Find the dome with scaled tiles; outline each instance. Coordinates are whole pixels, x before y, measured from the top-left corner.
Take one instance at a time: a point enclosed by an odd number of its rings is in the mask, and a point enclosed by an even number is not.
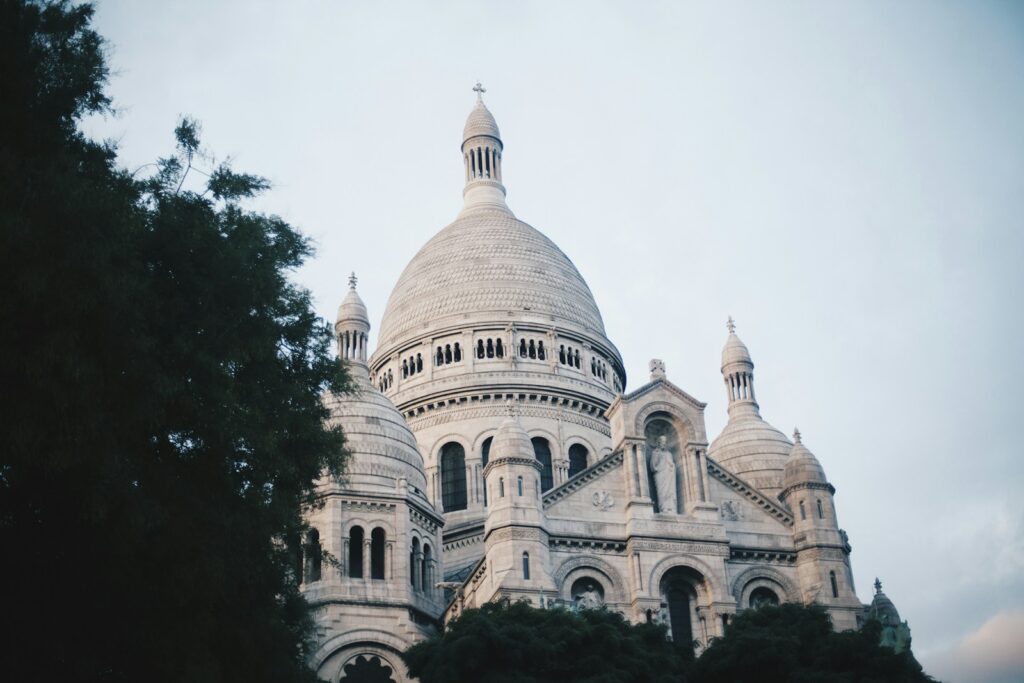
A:
[[[604,324],[591,290],[571,260],[552,240],[515,216],[506,204],[501,168],[503,147],[495,120],[480,99],[465,122],[462,147],[466,178],[463,209],[455,220],[426,243],[406,266],[390,296],[381,325],[378,350],[468,320],[527,321],[571,329],[605,339]]]

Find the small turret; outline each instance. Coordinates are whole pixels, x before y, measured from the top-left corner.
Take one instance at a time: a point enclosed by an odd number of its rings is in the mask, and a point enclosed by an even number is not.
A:
[[[473,89],[477,94],[477,101],[465,124],[461,149],[464,157],[465,170],[464,211],[473,208],[484,207],[508,209],[505,203],[506,190],[502,182],[502,166],[503,145],[495,119],[482,100],[482,94],[487,90],[478,82]]]
[[[902,621],[894,604],[882,590],[882,583],[877,577],[874,584],[875,593],[867,614],[868,618],[878,621],[882,627],[880,645],[890,647],[897,653],[910,650],[911,644],[911,634],[908,622]]]
[[[367,364],[367,350],[370,325],[366,307],[356,290],[357,280],[354,271],[349,278],[349,291],[339,307],[335,325],[336,338],[338,342],[339,355],[342,360],[359,369],[364,373],[368,373]]]

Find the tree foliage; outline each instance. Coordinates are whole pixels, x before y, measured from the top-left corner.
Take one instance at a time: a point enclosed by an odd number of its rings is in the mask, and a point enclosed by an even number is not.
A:
[[[468,609],[436,638],[413,645],[403,656],[410,673],[424,683],[465,683],[483,681],[498,683],[586,682],[591,683],[666,683],[679,680],[692,653],[666,640],[666,627],[647,624],[631,625],[618,613],[602,610],[572,611],[535,609],[524,603],[492,603],[477,609]]]
[[[309,242],[281,219],[246,210],[241,201],[267,188],[265,180],[219,165],[200,175],[195,164],[204,163],[198,125],[186,118],[175,131],[177,149],[145,172],[133,176],[117,166],[115,148],[88,140],[77,129],[83,115],[109,110],[102,39],[90,28],[91,7],[59,1],[0,0],[0,268],[5,286],[0,302],[0,413],[3,417],[3,452],[0,458],[0,539],[5,555],[0,575],[7,635],[0,643],[0,657],[8,680],[138,681],[314,680],[303,664],[312,628],[308,608],[291,579],[292,555],[280,540],[303,532],[302,510],[321,471],[339,474],[344,466],[343,436],[325,427],[321,392],[347,390],[347,378],[330,353],[331,331],[312,311],[309,295],[288,278],[311,252]]]
[[[909,652],[897,654],[890,649],[879,646],[880,626],[872,621],[859,631],[834,632],[826,609],[816,605],[807,606],[787,603],[747,610],[737,616],[727,628],[724,637],[714,641],[696,661],[690,675],[690,683],[771,683],[775,682],[866,683],[922,683],[931,680]]]

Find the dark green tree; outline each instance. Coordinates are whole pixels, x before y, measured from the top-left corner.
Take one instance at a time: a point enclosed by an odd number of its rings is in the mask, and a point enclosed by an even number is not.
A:
[[[688,648],[680,648],[667,640],[665,627],[648,624],[631,625],[618,613],[603,610],[571,611],[558,609],[540,610],[523,603],[506,604],[492,603],[477,609],[467,610],[450,624],[439,637],[413,645],[403,656],[410,673],[424,683],[466,683],[484,681],[495,683],[577,683],[659,683],[678,682],[693,654]]]
[[[833,629],[827,611],[818,605],[787,604],[747,610],[734,618],[723,637],[715,640],[696,661],[690,675],[690,683],[772,683],[776,682],[865,683],[921,683],[934,680],[923,673],[920,666],[909,652],[895,654],[891,649],[879,646],[880,628],[877,622],[869,622],[862,630],[837,633]]]
[[[309,242],[282,220],[244,209],[244,201],[267,187],[264,181],[222,165],[203,168],[197,125],[187,120],[178,125],[176,153],[133,175],[118,167],[113,146],[88,140],[78,129],[82,116],[109,110],[102,39],[90,28],[92,7],[60,1],[0,0],[0,272],[4,286],[0,302],[0,413],[3,423],[0,462],[0,577],[4,630],[0,653],[5,681],[313,681],[304,663],[311,631],[310,613],[293,580],[294,554],[280,540],[302,536],[301,513],[321,472],[341,473],[344,463],[343,436],[324,427],[323,391],[345,391],[348,379],[330,353],[331,331],[313,312],[308,293],[288,280],[311,251]]]

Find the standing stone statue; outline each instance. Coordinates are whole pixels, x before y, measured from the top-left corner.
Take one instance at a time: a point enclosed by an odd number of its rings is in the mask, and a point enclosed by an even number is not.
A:
[[[667,438],[663,435],[658,437],[657,446],[651,453],[650,466],[654,478],[658,504],[660,513],[670,513],[675,514],[677,510],[676,497],[676,469],[671,451],[666,448]]]

